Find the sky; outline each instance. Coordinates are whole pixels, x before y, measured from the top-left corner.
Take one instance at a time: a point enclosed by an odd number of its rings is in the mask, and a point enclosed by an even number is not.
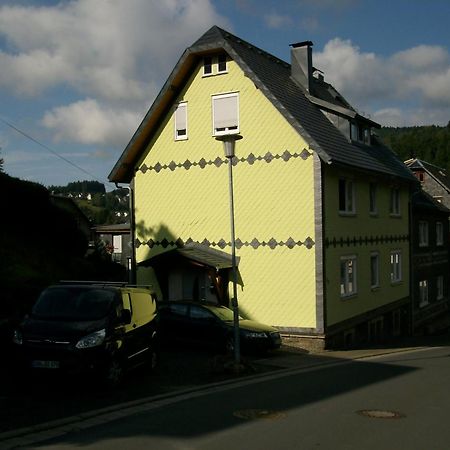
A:
[[[0,157],[4,159],[3,169],[9,175],[45,185],[65,185],[71,181],[96,180],[106,184],[107,191],[115,188],[106,178],[139,125],[183,51],[212,26],[217,25],[286,61],[290,61],[289,44],[310,39],[313,43],[313,65],[325,73],[325,80],[333,85],[359,112],[384,126],[447,125],[450,118],[450,0],[114,0],[0,0]]]

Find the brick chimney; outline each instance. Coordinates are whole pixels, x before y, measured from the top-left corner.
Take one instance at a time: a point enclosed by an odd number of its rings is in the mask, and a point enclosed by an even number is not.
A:
[[[310,41],[304,41],[298,43],[290,44],[291,50],[291,75],[293,79],[309,93],[311,93],[312,79],[312,49],[313,43]]]

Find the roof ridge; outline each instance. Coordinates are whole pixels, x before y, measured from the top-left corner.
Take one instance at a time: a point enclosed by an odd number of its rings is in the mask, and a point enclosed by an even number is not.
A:
[[[255,45],[250,42],[245,40],[238,36],[216,25],[214,25],[209,29],[196,41],[188,48],[194,48],[201,43],[204,38],[213,34],[213,33],[225,40],[231,40],[236,43],[244,45],[251,49],[255,50],[256,52],[280,63],[286,65],[286,67],[290,67],[290,64],[286,61],[270,53]]]

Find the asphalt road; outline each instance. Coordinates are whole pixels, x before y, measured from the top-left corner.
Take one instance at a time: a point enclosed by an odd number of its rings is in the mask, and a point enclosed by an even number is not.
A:
[[[157,369],[152,374],[145,365],[128,373],[122,385],[114,390],[108,389],[92,378],[72,378],[60,377],[50,371],[43,372],[40,376],[36,373],[25,374],[19,378],[15,378],[6,365],[0,372],[0,433],[18,429],[93,411],[153,396],[168,394],[184,389],[193,389],[211,382],[218,382],[233,377],[224,370],[224,357],[207,351],[187,349],[166,349],[162,352]],[[264,362],[251,364],[251,369],[244,376],[280,369],[276,365],[272,365],[267,358]]]
[[[61,436],[33,445],[33,437],[24,448],[57,449],[138,449],[147,448],[164,449],[253,450],[285,448],[292,449],[320,449],[371,450],[404,448],[410,450],[447,450],[450,446],[450,428],[448,424],[448,406],[450,402],[450,346],[443,346],[392,354],[369,359],[351,361],[339,360],[329,365],[284,371],[274,371],[262,376],[242,379],[233,384],[220,384],[210,388],[145,404],[98,418],[94,421],[83,421]]]

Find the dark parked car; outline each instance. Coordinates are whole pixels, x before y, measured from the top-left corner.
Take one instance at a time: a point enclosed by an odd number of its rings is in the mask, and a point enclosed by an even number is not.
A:
[[[155,298],[149,289],[97,282],[93,283],[62,284],[50,286],[41,293],[31,312],[14,332],[13,337],[18,369],[72,374],[91,373],[98,375],[110,386],[117,385],[121,380],[126,369],[146,363],[153,369],[156,364],[156,322],[157,312]]]
[[[233,311],[223,306],[182,301],[172,301],[159,305],[159,320],[161,343],[174,342],[197,345],[210,346],[220,350],[232,351],[234,347]],[[243,352],[265,351],[279,348],[281,344],[280,333],[273,327],[254,321],[241,318],[239,323],[241,348]]]

